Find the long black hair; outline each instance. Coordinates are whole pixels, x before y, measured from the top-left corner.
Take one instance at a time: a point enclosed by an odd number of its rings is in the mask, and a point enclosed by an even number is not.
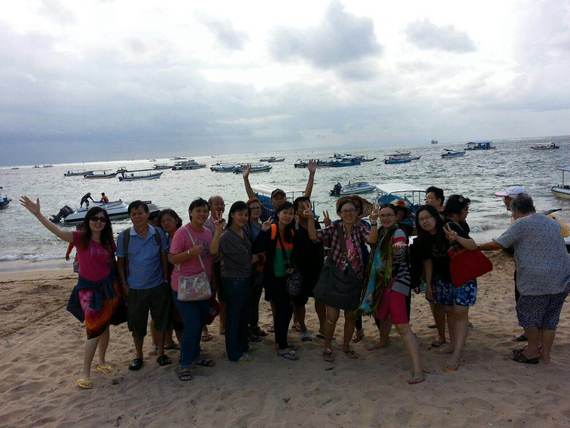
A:
[[[420,214],[422,211],[426,211],[435,219],[436,223],[436,232],[439,234],[443,234],[443,228],[444,224],[442,219],[439,213],[433,206],[429,205],[421,205],[416,212],[416,228],[418,236],[425,236],[429,234],[428,232],[423,229],[420,225]]]
[[[243,201],[235,201],[231,206],[228,215],[227,225],[226,228],[230,228],[233,223],[233,219],[232,214],[239,211],[247,211],[249,216],[249,209],[247,203]]]
[[[87,248],[92,238],[92,233],[89,224],[91,219],[101,213],[102,213],[106,220],[105,225],[101,233],[100,241],[102,246],[112,251],[114,247],[114,241],[111,221],[105,209],[98,207],[92,207],[88,211],[80,228],[82,232],[80,242],[81,248]]]
[[[183,223],[182,220],[178,214],[172,209],[169,208],[161,210],[158,216],[158,222],[160,226],[163,216],[168,216],[172,217],[175,221],[177,229],[181,227]]]
[[[293,232],[295,223],[294,219],[290,224],[285,227],[284,233],[284,237],[285,241],[290,243],[293,242]],[[282,211],[289,209],[292,209],[294,212],[294,205],[290,201],[286,201],[280,206],[275,210],[275,216],[277,219],[277,227],[279,227],[278,224],[278,214]]]

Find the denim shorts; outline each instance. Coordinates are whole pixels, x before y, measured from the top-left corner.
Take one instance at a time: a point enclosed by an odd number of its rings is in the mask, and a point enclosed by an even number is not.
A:
[[[521,327],[525,328],[535,328],[547,330],[555,330],[558,324],[563,304],[568,293],[561,293],[550,295],[520,295],[516,307],[518,320]]]
[[[459,287],[455,287],[451,282],[445,281],[439,278],[435,278],[433,282],[433,291],[434,303],[441,305],[451,306],[455,305],[460,306],[472,306],[476,303],[477,295],[477,284],[476,280],[469,281]]]

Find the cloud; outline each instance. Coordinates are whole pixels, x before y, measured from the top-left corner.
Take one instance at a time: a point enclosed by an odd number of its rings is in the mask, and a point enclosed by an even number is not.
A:
[[[45,16],[62,25],[67,25],[75,23],[75,17],[71,11],[58,0],[42,0],[39,10],[40,13]]]
[[[383,49],[375,37],[373,21],[369,18],[355,16],[346,12],[339,2],[333,1],[328,8],[322,21],[317,27],[301,30],[290,28],[282,28],[275,31],[270,48],[273,56],[280,61],[286,61],[301,59],[321,69],[332,69],[353,62],[380,55]]]
[[[427,49],[440,50],[457,53],[466,53],[476,51],[476,45],[466,32],[458,30],[453,26],[438,26],[426,19],[425,20],[417,21],[408,25],[406,29],[406,33],[409,41],[421,49]]]
[[[219,43],[225,48],[229,50],[242,50],[249,39],[248,35],[244,32],[235,29],[232,23],[227,21],[222,21],[205,18],[200,19],[214,35]]]

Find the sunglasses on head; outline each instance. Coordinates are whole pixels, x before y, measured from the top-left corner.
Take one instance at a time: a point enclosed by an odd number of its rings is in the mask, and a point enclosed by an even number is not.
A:
[[[90,221],[95,222],[107,223],[107,219],[105,217],[101,216],[95,216],[91,218]]]

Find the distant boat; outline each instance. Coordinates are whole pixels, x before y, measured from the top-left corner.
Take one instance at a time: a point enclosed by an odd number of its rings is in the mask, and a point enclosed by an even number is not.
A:
[[[156,163],[158,164],[154,164],[153,169],[156,170],[169,170],[173,168],[173,165],[167,164],[160,164]]]
[[[363,157],[359,160],[361,160],[361,162],[371,162],[377,159],[375,158],[377,157],[368,158],[370,157]]]
[[[443,149],[445,150],[445,152],[441,154],[441,158],[446,159],[459,157],[463,157],[465,155],[465,151],[460,151],[448,149]]]
[[[342,196],[347,195],[368,193],[373,192],[377,190],[376,186],[367,182],[358,182],[350,183],[350,181],[347,185],[343,186],[338,183],[335,186],[330,192],[330,196]]]
[[[412,157],[411,152],[397,152],[392,154],[388,154],[384,160],[385,165],[386,164],[399,164],[408,163],[414,160],[417,160],[421,158],[421,156],[413,156]]]
[[[176,156],[174,157],[169,159],[172,160],[184,160],[188,158],[185,157]]]
[[[533,145],[530,147],[532,150],[540,151],[555,150],[560,148],[560,146],[555,144],[554,142],[550,142],[550,143],[543,144],[539,144]]]
[[[103,172],[93,172],[90,174],[83,175],[84,179],[108,179],[116,177],[117,173],[117,172],[108,173],[105,171],[101,171]]]
[[[272,157],[268,157],[262,158],[261,157],[260,162],[267,162],[271,163],[282,162],[286,159],[284,158],[277,158],[274,156],[270,156]]]
[[[432,138],[431,143],[433,145],[437,145],[438,144],[438,140],[433,140]]]
[[[0,210],[3,209],[7,208],[11,200],[6,194],[0,194]],[[4,188],[0,187],[0,191],[1,190]]]
[[[163,173],[162,171],[160,172],[155,172],[143,174],[130,173],[128,174],[124,173],[118,177],[119,181],[127,181],[148,180],[152,180],[159,179]]]
[[[565,182],[565,172],[570,172],[570,167],[567,167],[563,168],[559,168],[562,173],[562,183],[558,185],[552,186],[551,191],[554,195],[556,197],[563,199],[570,199],[570,185],[566,185]]]
[[[266,172],[271,171],[272,167],[271,165],[263,164],[254,164],[250,165],[250,171],[251,173],[262,172]],[[243,165],[238,165],[236,169],[232,172],[239,174],[243,172],[247,165],[248,164],[241,164]]]
[[[33,168],[40,168],[40,165],[34,165]]]
[[[303,160],[299,159],[294,163],[294,167],[297,168],[305,168],[307,167],[309,162],[308,160]]]
[[[64,177],[81,176],[89,175],[93,174],[94,171],[93,170],[85,171],[78,171],[68,170],[68,171],[64,173]]]
[[[233,172],[238,168],[240,168],[240,164],[224,163],[219,162],[210,166],[210,170],[214,172]]]
[[[51,164],[45,164],[41,166],[43,167],[41,168],[50,168],[54,166]]]
[[[492,141],[484,141],[482,142],[468,142],[465,146],[464,150],[470,151],[481,150],[491,150],[496,149],[496,147],[492,145]]]
[[[204,168],[206,167],[206,164],[201,164],[197,162],[193,159],[189,159],[189,160],[177,162],[176,163],[172,168],[172,170],[192,170]]]
[[[334,167],[332,168],[343,167],[356,166],[361,164],[361,160],[354,157],[348,157],[344,158],[336,158],[329,160],[318,160],[317,162],[318,166],[323,167]]]

